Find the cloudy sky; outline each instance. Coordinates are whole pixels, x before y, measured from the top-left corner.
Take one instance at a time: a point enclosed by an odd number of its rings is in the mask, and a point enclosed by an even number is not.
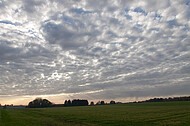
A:
[[[103,100],[107,101],[112,100],[128,102],[127,101],[138,100],[155,97],[164,97],[190,95],[190,0],[92,0],[0,0],[0,99],[0,104],[25,104],[37,97],[47,98],[53,102],[62,104],[65,99],[72,99],[76,98],[94,100]]]

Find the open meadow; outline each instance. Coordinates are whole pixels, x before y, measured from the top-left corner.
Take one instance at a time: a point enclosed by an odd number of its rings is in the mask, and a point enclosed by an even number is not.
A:
[[[132,103],[126,104],[104,105],[91,106],[75,107],[68,107],[46,108],[39,108],[33,109],[29,108],[25,109],[0,109],[0,126],[84,126],[135,126],[139,125],[140,126],[166,126],[170,125],[183,126],[190,126],[190,102],[159,102],[157,103]]]

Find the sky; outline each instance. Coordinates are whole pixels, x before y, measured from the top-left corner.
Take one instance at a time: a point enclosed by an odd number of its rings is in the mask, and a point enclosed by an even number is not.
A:
[[[55,103],[62,103],[67,99],[87,99],[93,101],[103,100],[108,101],[113,100],[126,102],[156,97],[164,97],[183,96],[190,95],[190,0],[92,0],[0,0],[0,99],[0,104],[26,104],[37,97],[46,98]]]

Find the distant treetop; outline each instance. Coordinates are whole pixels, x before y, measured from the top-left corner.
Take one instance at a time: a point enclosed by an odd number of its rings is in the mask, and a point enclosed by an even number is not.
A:
[[[31,108],[39,108],[50,107],[54,104],[53,103],[46,99],[38,98],[36,98],[36,99],[30,102],[29,101],[28,107]]]

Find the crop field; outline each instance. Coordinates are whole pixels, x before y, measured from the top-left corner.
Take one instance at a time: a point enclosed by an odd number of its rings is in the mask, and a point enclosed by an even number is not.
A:
[[[48,108],[26,109],[0,109],[0,126],[139,126],[171,126],[169,125],[178,126],[190,126],[190,102],[163,102],[161,103],[134,103],[126,104],[104,105],[93,106],[73,107],[66,107]]]

